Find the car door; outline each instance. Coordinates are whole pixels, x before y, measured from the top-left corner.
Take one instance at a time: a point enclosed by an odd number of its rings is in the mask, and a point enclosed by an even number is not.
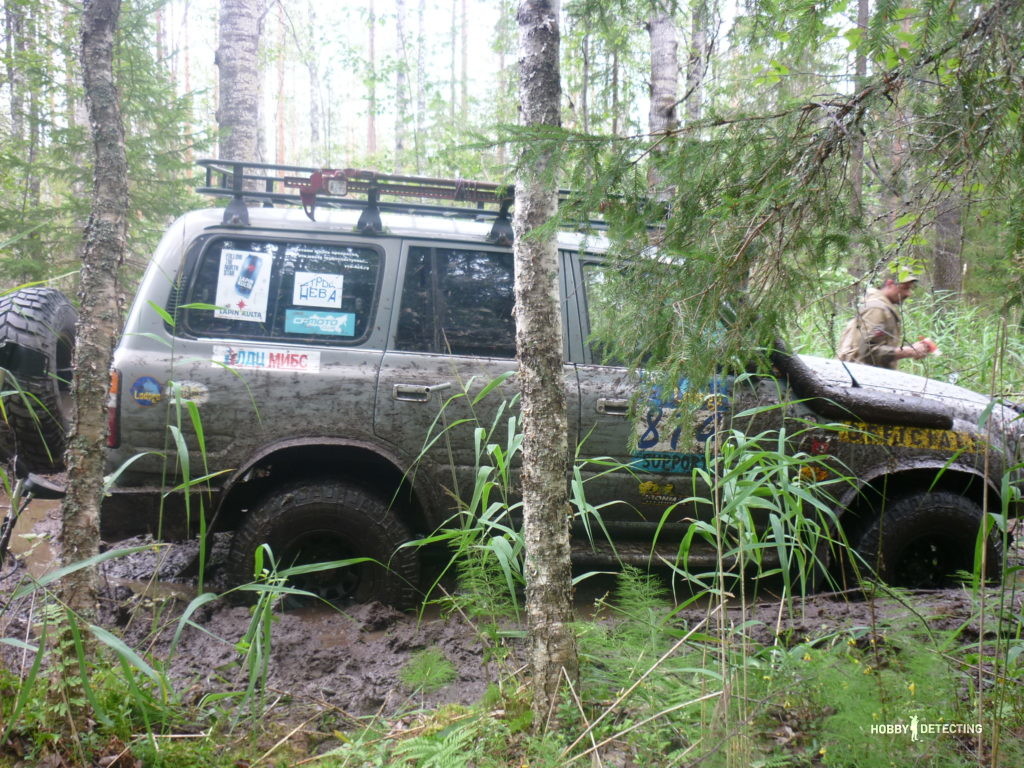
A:
[[[596,258],[567,254],[575,282],[581,294],[574,303],[579,307],[580,333],[587,342],[577,369],[580,391],[580,441],[578,457],[586,500],[597,508],[610,533],[618,537],[650,539],[656,532],[661,539],[681,537],[692,517],[711,518],[712,505],[694,500],[709,497],[710,491],[699,470],[704,470],[717,433],[728,424],[732,408],[732,377],[721,376],[700,387],[683,380],[669,390],[651,386],[638,374],[610,360],[593,334],[600,323],[614,322],[615,303],[606,289],[604,276],[605,264]]]
[[[374,433],[405,457],[414,474],[426,473],[448,509],[456,506],[455,499],[470,500],[478,467],[489,462],[485,448],[489,441],[505,448],[509,440],[509,420],[517,411],[513,404],[518,392],[513,375],[518,366],[515,359],[514,286],[513,256],[510,250],[471,244],[441,244],[424,241],[406,243],[400,284],[401,298],[393,312],[391,340],[381,362],[374,417]],[[570,429],[570,445],[575,441],[578,409],[578,393],[574,365],[564,367]]]

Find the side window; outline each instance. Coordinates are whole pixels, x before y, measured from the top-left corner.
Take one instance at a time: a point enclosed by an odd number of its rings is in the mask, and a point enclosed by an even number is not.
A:
[[[611,354],[606,340],[615,336],[616,309],[612,299],[608,276],[608,269],[602,264],[595,262],[583,262],[582,267],[585,289],[585,302],[589,334],[587,341],[590,348],[593,362],[602,365],[622,365],[621,361]]]
[[[184,328],[193,335],[206,336],[340,344],[354,344],[366,336],[375,306],[381,257],[374,249],[324,244],[242,239],[218,239],[210,242],[201,255],[183,303],[209,305],[215,309],[188,309],[184,314]]]
[[[396,347],[401,350],[489,357],[511,358],[515,357],[514,294],[513,258],[511,252],[485,251],[414,246],[409,249],[396,342]]]

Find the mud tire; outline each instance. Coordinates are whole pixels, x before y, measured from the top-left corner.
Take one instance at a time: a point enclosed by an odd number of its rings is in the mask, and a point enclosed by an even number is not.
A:
[[[893,586],[909,588],[944,588],[961,582],[958,572],[973,572],[975,544],[983,516],[982,508],[970,499],[944,491],[933,491],[898,498],[890,502],[885,512],[867,525],[860,536],[856,548],[868,567],[868,574]],[[994,530],[986,542],[986,579],[997,577],[1002,567],[1002,543]]]
[[[269,545],[279,569],[293,565],[361,557],[373,558],[374,563],[363,563],[297,577],[289,581],[289,585],[312,592],[332,603],[339,604],[378,601],[403,609],[415,604],[418,594],[419,558],[415,548],[399,548],[411,538],[409,532],[383,501],[357,486],[338,481],[303,481],[275,491],[249,513],[235,534],[229,557],[229,576],[234,585],[252,582],[256,552],[264,542]]]
[[[0,297],[0,365],[6,370],[2,389],[11,393],[3,398],[7,422],[0,425],[0,455],[5,461],[16,457],[19,472],[57,472],[64,468],[64,451],[72,414],[72,361],[75,343],[76,311],[64,295],[53,288],[31,287]]]

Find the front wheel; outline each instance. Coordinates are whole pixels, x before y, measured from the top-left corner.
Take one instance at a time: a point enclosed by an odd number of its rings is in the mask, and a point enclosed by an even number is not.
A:
[[[931,491],[907,496],[890,501],[885,512],[865,528],[856,546],[857,551],[877,578],[893,586],[912,588],[938,588],[950,586],[962,581],[961,573],[971,573],[975,567],[975,553],[977,538],[984,516],[981,507],[972,500],[944,491]],[[985,541],[985,577],[990,578],[1000,573],[1002,562],[1002,545],[996,531],[992,531]]]
[[[371,561],[290,577],[287,585],[312,592],[323,599],[336,604],[378,601],[402,608],[409,607],[416,599],[419,571],[419,557],[413,548],[400,546],[411,540],[408,531],[384,502],[357,486],[337,481],[323,480],[302,482],[273,492],[249,513],[234,536],[229,562],[230,575],[234,584],[252,582],[257,550],[264,544],[268,544],[279,571],[293,566],[368,557]]]

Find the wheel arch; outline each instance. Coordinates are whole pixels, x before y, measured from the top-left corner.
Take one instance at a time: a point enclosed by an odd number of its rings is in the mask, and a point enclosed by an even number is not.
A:
[[[233,530],[237,528],[246,510],[275,487],[305,479],[327,478],[345,480],[376,494],[387,502],[391,502],[396,515],[412,532],[425,532],[433,529],[437,523],[435,510],[441,509],[441,498],[435,485],[427,482],[413,469],[407,467],[393,454],[372,443],[339,439],[299,438],[279,442],[266,446],[230,475],[223,488],[214,523],[215,530]]]
[[[837,506],[841,525],[848,534],[880,513],[887,500],[919,492],[944,491],[967,497],[988,511],[998,511],[1000,507],[1000,494],[998,484],[975,467],[955,462],[938,462],[932,459],[923,459],[919,461],[906,462],[894,467],[884,465],[862,474],[857,485],[848,489],[840,498]]]

